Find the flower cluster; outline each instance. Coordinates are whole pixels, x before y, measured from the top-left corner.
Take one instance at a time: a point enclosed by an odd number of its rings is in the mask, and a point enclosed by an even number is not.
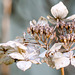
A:
[[[74,44],[75,42],[75,15],[73,15],[67,18],[64,18],[68,15],[68,11],[66,6],[61,2],[59,2],[59,3],[55,5],[51,8],[51,12],[53,16],[52,18],[49,14],[49,16],[47,16],[47,19],[41,16],[38,21],[37,23],[35,20],[30,21],[30,28],[29,26],[27,30],[28,34],[28,37],[25,36],[27,36],[25,32],[23,35],[23,37],[18,37],[16,40],[7,42],[8,43],[1,43],[0,46],[0,61],[1,65],[3,63],[8,65],[13,63],[14,62],[15,62],[18,68],[24,71],[30,68],[33,62],[33,64],[41,64],[41,62],[43,63],[47,63],[48,65],[49,66],[53,68],[59,69],[67,66],[71,63],[71,65],[75,66],[75,55],[73,51],[75,50]],[[42,53],[40,53],[41,48],[46,50]],[[48,21],[50,22],[51,26],[49,25]],[[42,58],[42,60],[40,63],[40,58]]]
[[[53,40],[56,36],[56,32],[54,32],[54,27],[50,26],[49,25],[47,19],[41,16],[38,21],[37,24],[35,20],[31,21],[30,22],[30,27],[27,29],[28,33],[31,33],[33,37],[34,37],[36,41],[40,40],[41,41],[45,44],[46,44],[51,40]]]

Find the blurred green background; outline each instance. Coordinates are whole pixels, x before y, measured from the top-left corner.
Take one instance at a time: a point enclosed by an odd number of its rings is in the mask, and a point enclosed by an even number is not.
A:
[[[16,36],[22,36],[22,34],[25,30],[26,32],[26,30],[29,25],[29,21],[34,19],[38,20],[39,17],[42,16],[46,17],[48,14],[51,15],[50,10],[53,5],[57,4],[60,0],[12,0],[12,8],[11,15],[9,15],[10,19],[9,17],[10,21],[9,34],[9,39],[7,40],[11,40],[15,39]],[[34,65],[31,67],[32,68],[24,72],[20,70],[16,67],[16,64],[14,64],[10,65],[10,71],[9,69],[10,75],[61,75],[61,71],[59,70],[53,69],[47,66],[47,64],[43,63],[45,64],[38,65]],[[61,0],[67,7],[69,11],[68,17],[69,16],[75,13],[75,0]],[[3,39],[2,34],[3,34],[2,31],[2,21],[4,13],[3,12],[3,1],[5,0],[0,0],[0,40],[2,43],[2,37]],[[75,75],[75,70],[74,72],[75,68],[73,66],[69,65],[66,69],[65,67],[65,75]],[[8,1],[8,5],[9,3],[10,0]],[[2,75],[1,73],[0,75]]]

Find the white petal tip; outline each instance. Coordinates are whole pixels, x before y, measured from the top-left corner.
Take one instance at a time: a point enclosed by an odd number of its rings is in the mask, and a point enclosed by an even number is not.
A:
[[[66,17],[68,13],[68,9],[67,8],[63,3],[64,2],[59,2],[59,3],[55,5],[51,8],[51,12],[54,17],[57,18],[61,18],[61,19]]]

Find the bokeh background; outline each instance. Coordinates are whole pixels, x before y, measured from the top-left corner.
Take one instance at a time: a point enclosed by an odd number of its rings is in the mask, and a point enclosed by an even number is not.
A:
[[[68,17],[69,16],[75,13],[75,0],[0,0],[0,42],[5,42],[9,40],[14,40],[16,36],[22,36],[22,34],[25,30],[26,32],[26,30],[29,25],[29,21],[34,19],[38,20],[39,17],[42,16],[46,17],[47,15],[51,15],[50,10],[52,6],[56,4],[60,1],[62,1],[67,7],[69,11]],[[31,67],[32,68],[24,72],[18,69],[15,64],[13,64],[9,66],[1,65],[0,68],[0,75],[61,75],[61,71],[59,70],[53,69],[47,66],[47,64],[43,63],[45,64],[38,65],[34,65]],[[73,66],[69,65],[66,69],[65,67],[65,75],[75,75],[75,68]]]

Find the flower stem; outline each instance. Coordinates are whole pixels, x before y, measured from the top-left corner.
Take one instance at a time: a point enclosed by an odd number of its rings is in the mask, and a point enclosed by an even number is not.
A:
[[[61,75],[64,75],[64,68],[61,68]]]

